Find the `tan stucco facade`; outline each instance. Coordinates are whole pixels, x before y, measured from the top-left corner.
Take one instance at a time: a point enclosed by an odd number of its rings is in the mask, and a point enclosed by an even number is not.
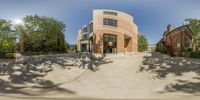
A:
[[[104,34],[108,34],[113,35],[117,37],[116,42],[116,52],[114,53],[120,54],[124,54],[137,52],[138,44],[138,29],[135,23],[134,22],[133,17],[125,13],[119,11],[109,10],[94,10],[93,13],[93,21],[92,19],[93,25],[93,31],[90,36],[92,36],[91,52],[94,54],[104,54],[104,40],[103,38]],[[113,19],[117,21],[117,25],[116,27],[107,25],[104,25],[104,21],[105,17],[107,19]],[[115,15],[109,14],[105,14],[105,11],[111,13],[109,12],[117,14]],[[79,45],[80,43],[80,39],[78,39]],[[79,34],[81,34],[80,32]]]

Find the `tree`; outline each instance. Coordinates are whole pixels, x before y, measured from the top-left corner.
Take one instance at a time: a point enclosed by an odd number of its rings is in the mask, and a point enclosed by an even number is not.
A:
[[[54,18],[43,16],[33,15],[35,16],[27,16],[23,18],[23,24],[17,26],[16,29],[20,35],[20,39],[21,41],[24,45],[24,50],[27,51],[43,51],[41,52],[48,51],[62,51],[64,47],[64,37],[65,25],[64,23],[56,20]]]
[[[148,43],[146,37],[143,35],[139,34],[138,37],[138,51],[141,52],[142,52],[148,49]]]
[[[15,33],[13,29],[12,31],[12,27],[11,22],[3,19],[0,19],[0,56],[2,57],[5,52],[14,52],[15,48]]]
[[[65,42],[63,47],[63,51],[64,49],[65,51],[70,49],[70,44],[67,42]]]
[[[200,20],[195,18],[191,18],[184,20],[189,23],[188,24],[188,25],[193,33],[193,50],[195,51],[199,50],[200,46]]]

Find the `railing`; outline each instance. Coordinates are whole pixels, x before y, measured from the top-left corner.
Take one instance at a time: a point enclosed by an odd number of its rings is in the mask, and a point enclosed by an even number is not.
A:
[[[162,45],[163,44],[166,51],[166,52],[172,56],[175,56],[174,51],[175,53],[175,49],[171,46],[173,45],[168,44],[167,45],[165,41],[162,41]]]

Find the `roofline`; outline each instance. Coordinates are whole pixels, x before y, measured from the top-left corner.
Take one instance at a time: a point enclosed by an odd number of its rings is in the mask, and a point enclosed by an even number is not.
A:
[[[133,21],[134,19],[133,15],[131,15],[128,13],[122,11],[109,9],[93,9],[93,11],[112,11],[118,13],[116,12],[121,13],[122,13],[127,15],[131,17],[132,17]]]
[[[188,30],[189,28],[189,30],[193,35],[193,33],[189,27],[187,26],[189,25],[184,25],[179,27],[178,27],[167,33],[166,36],[172,34],[172,32],[173,32],[181,28],[186,27]],[[164,35],[164,34],[163,33],[163,35]]]

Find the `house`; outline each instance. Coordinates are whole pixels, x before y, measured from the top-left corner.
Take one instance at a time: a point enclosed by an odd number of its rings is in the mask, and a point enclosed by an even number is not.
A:
[[[91,52],[94,56],[99,57],[100,57],[105,54],[131,54],[135,52],[137,52],[138,46],[138,30],[137,26],[134,22],[134,21],[133,17],[123,12],[112,10],[94,10],[93,13],[93,19],[89,24],[84,26],[79,30],[77,40],[77,50],[81,52]]]
[[[161,52],[170,54],[172,56],[180,55],[182,52],[186,52],[190,50],[191,48],[192,50],[192,36],[193,34],[189,27],[186,25],[181,26],[174,29],[172,25],[168,25],[167,28],[168,29],[164,32],[163,37],[158,43],[157,46],[159,46],[159,51]]]

